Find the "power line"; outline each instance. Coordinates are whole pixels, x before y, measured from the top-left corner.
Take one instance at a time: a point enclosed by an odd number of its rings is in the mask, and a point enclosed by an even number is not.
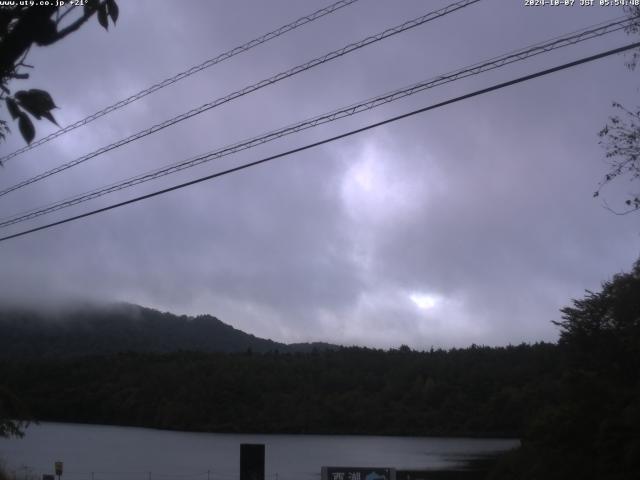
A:
[[[285,34],[299,27],[335,12],[358,1],[359,0],[341,0],[333,4],[297,19],[293,22],[280,27],[270,32],[231,49],[198,65],[192,67],[136,93],[65,127],[0,158],[1,163],[50,141],[66,133],[83,126],[99,118],[123,107],[159,90],[201,71],[231,58],[237,55]]]
[[[180,122],[260,89],[328,62],[364,47],[421,25],[478,2],[481,0],[462,0],[453,3],[443,8],[405,22],[400,25],[387,29],[379,33],[331,52],[239,90],[148,128],[97,150],[0,191],[0,197],[28,185],[44,179],[80,164],[107,152],[137,140]]]
[[[501,83],[419,109],[378,122],[309,144],[258,160],[180,184],[81,214],[34,228],[6,236],[0,238],[0,242],[15,238],[87,217],[141,201],[232,173],[265,163],[313,148],[363,132],[387,124],[441,107],[527,81],[589,62],[603,58],[635,48],[640,47],[640,41],[625,46],[613,49],[531,74]]]
[[[623,29],[634,20],[623,17],[614,20],[587,27],[567,35],[519,49],[461,69],[427,80],[327,113],[312,118],[241,142],[164,167],[54,203],[14,215],[9,218],[0,220],[0,229],[97,198],[111,193],[138,185],[189,168],[272,141],[279,138],[343,118],[348,117],[441,85],[527,59],[540,54],[595,38]]]

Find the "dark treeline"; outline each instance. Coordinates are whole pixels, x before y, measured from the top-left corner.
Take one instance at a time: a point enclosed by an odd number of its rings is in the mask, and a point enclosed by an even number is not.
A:
[[[234,354],[182,352],[165,354],[127,353],[110,356],[0,362],[0,376],[9,388],[30,407],[35,419],[143,426],[171,429],[224,432],[339,433],[426,435],[521,436],[527,413],[539,410],[558,389],[561,362],[558,348],[550,343],[499,348],[475,347],[447,351],[413,352],[406,347],[388,352],[355,347],[307,353]]]

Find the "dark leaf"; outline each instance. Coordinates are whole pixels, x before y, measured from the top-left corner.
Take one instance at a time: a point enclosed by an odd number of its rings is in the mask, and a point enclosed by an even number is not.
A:
[[[44,116],[44,117],[57,124],[53,119],[49,111],[57,107],[48,92],[38,89],[31,89],[27,91],[20,91],[15,94],[15,98],[19,101],[21,106],[38,119]]]
[[[35,129],[32,122],[29,118],[24,112],[20,112],[19,121],[19,128],[22,136],[29,145],[35,136]]]
[[[56,40],[57,34],[57,27],[55,22],[51,18],[47,18],[42,20],[43,21],[38,22],[37,28],[34,29],[33,37],[36,44],[41,45],[48,45],[52,43]]]
[[[57,108],[57,107],[50,94],[44,90],[38,89],[31,89],[26,92],[30,95],[29,96],[39,103],[42,107],[48,111]]]
[[[6,101],[7,108],[12,118],[15,119],[21,114],[20,109],[17,104],[13,98],[7,98]]]
[[[54,124],[59,127],[59,125],[53,116],[50,112],[44,112],[42,115],[43,117],[47,119]]]
[[[106,5],[107,5],[109,14],[114,24],[115,24],[118,18],[119,14],[119,8],[115,0],[107,0]]]
[[[107,31],[108,29],[108,15],[107,11],[106,4],[104,4],[99,7],[97,12],[98,20],[101,26],[103,26]]]

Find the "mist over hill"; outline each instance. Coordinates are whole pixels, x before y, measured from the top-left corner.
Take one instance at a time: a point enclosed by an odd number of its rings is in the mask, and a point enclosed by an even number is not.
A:
[[[65,357],[92,355],[106,355],[121,352],[167,353],[181,351],[190,351],[232,353],[251,351],[261,353],[274,351],[285,352],[302,352],[336,347],[327,343],[309,343],[287,344],[257,337],[237,329],[210,315],[180,316],[128,303],[100,304],[78,303],[48,308],[10,307],[0,307],[0,358],[32,358]]]

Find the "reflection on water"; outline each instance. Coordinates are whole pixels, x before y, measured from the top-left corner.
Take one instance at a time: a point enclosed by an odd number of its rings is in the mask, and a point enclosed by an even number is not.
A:
[[[63,480],[233,480],[239,477],[239,444],[244,443],[264,443],[266,447],[266,475],[269,480],[291,480],[318,479],[321,466],[375,466],[402,469],[441,469],[453,467],[470,457],[507,450],[518,445],[518,440],[420,437],[342,436],[318,435],[275,435],[221,434],[176,432],[139,428],[52,423],[30,426],[24,439],[0,440],[0,457],[6,461],[8,469],[16,474],[16,480],[30,480],[29,476],[40,478],[43,473],[53,473],[53,465],[56,460],[64,461]]]

